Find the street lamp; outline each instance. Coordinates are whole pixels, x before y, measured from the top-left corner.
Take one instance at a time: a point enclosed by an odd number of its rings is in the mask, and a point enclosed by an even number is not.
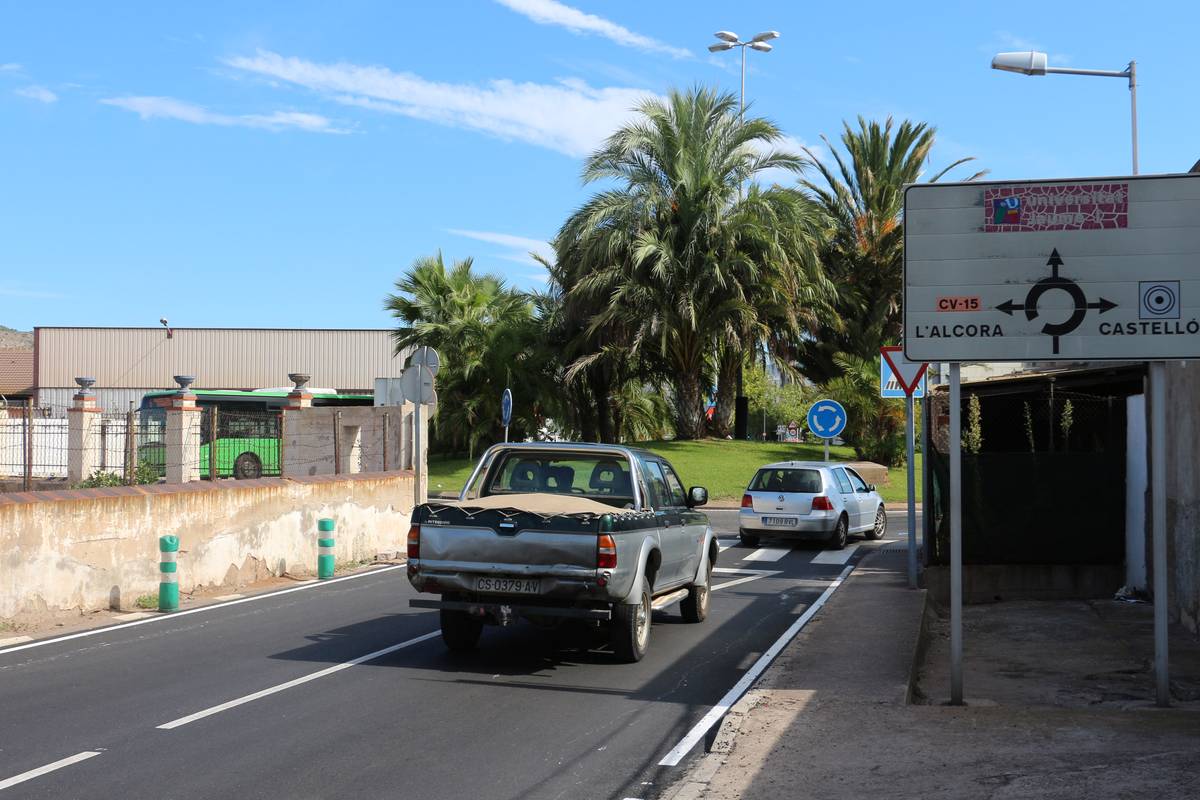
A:
[[[1131,103],[1132,174],[1138,175],[1138,151],[1136,85],[1136,61],[1131,60],[1124,71],[1080,69],[1049,67],[1047,54],[1038,52],[1012,52],[996,54],[991,63],[993,69],[1035,76],[1050,74],[1066,74],[1127,79]],[[1166,475],[1166,416],[1165,401],[1166,377],[1164,361],[1151,361],[1148,372],[1151,411],[1150,474]],[[1156,698],[1158,706],[1168,706],[1170,698],[1168,663],[1168,626],[1167,603],[1168,580],[1163,577],[1154,592],[1154,619]],[[1153,574],[1161,577],[1167,575],[1166,532],[1165,528],[1166,508],[1165,481],[1153,480],[1151,503]],[[958,675],[958,699],[961,703],[961,631],[956,638],[952,625],[952,650],[959,665],[955,670]],[[952,692],[956,680],[952,675]]]
[[[714,35],[719,41],[709,46],[708,51],[715,53],[729,50],[736,47],[741,49],[741,76],[739,108],[739,118],[744,118],[745,98],[746,50],[748,48],[761,52],[770,52],[773,48],[767,41],[779,38],[779,32],[771,30],[758,33],[750,41],[742,42],[736,33],[729,31],[717,31]],[[735,400],[735,427],[734,438],[740,440],[748,438],[748,399],[744,396],[743,379],[743,367],[740,360],[737,383],[737,394]]]
[[[1131,60],[1124,71],[1078,69],[1048,66],[1047,54],[1039,52],[1017,52],[999,53],[992,59],[991,67],[996,70],[1012,72],[1033,76],[1040,76],[1048,74],[1063,74],[1120,78],[1127,79],[1130,92],[1131,112],[1132,174],[1138,174],[1138,144],[1136,90],[1136,62]]]

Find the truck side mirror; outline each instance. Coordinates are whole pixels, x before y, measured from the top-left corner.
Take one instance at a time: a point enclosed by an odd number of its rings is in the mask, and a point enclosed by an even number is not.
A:
[[[689,489],[688,496],[688,506],[693,508],[705,505],[708,501],[708,494],[706,488],[698,486],[694,486]]]

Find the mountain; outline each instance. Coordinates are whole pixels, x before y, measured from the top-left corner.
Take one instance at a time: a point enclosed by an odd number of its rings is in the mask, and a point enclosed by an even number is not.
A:
[[[0,324],[0,349],[33,349],[33,336],[32,332],[26,332],[18,331]]]

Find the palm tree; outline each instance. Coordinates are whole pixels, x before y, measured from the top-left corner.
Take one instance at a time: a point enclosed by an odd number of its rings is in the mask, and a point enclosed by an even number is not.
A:
[[[845,156],[822,136],[833,155],[834,164],[823,163],[806,147],[809,162],[819,173],[820,181],[804,180],[801,185],[829,218],[830,231],[820,256],[827,276],[839,287],[836,321],[814,325],[800,345],[798,359],[802,373],[820,383],[841,373],[833,356],[845,352],[864,360],[875,357],[881,345],[898,342],[901,331],[900,301],[902,288],[903,240],[903,187],[921,179],[935,140],[936,128],[904,120],[897,128],[890,117],[882,124],[859,117],[857,130],[845,123],[841,139]],[[955,168],[974,159],[960,158],[928,179],[934,183]],[[971,181],[987,174],[983,170],[965,179]]]
[[[475,274],[471,258],[454,263],[448,271],[440,252],[435,256],[417,259],[407,273],[396,282],[397,293],[387,296],[384,306],[401,322],[393,334],[397,354],[410,346],[429,345],[441,352],[443,367],[435,378],[440,400],[434,428],[439,443],[455,451],[465,450],[473,457],[476,446],[499,438],[499,399],[504,388],[512,382],[525,386],[537,382],[538,361],[529,356],[536,335],[530,298],[507,287],[499,277]],[[519,429],[535,430],[539,423],[538,406],[525,402],[516,418]]]
[[[584,182],[613,181],[618,185],[595,195],[566,221],[556,240],[560,251],[571,252],[579,278],[569,292],[595,311],[588,325],[588,332],[620,331],[627,339],[607,343],[667,378],[672,388],[678,437],[697,438],[704,434],[703,396],[715,377],[722,352],[750,347],[768,330],[767,310],[803,300],[803,293],[790,295],[817,267],[811,259],[808,274],[795,269],[804,260],[797,237],[787,225],[809,216],[801,193],[777,186],[753,189],[741,198],[739,188],[755,175],[769,169],[800,170],[802,158],[772,149],[783,134],[765,118],[739,119],[735,97],[697,87],[687,92],[672,91],[666,100],[650,99],[638,106],[639,118],[616,131],[587,161],[583,173]],[[781,303],[762,304],[763,297],[779,294]]]

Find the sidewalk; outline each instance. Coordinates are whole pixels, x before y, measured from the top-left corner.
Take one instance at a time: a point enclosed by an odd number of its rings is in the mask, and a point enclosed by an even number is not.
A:
[[[1141,645],[1112,638],[1114,617],[1137,629],[1149,606],[1087,612],[1092,618],[1074,634],[1065,628],[1080,604],[1018,603],[966,607],[967,707],[944,706],[945,623],[925,607],[924,593],[906,589],[904,551],[888,548],[868,555],[824,608],[728,717],[710,752],[694,763],[687,776],[663,795],[670,800],[764,800],[776,798],[1018,798],[1199,797],[1200,702],[1190,700],[1200,661],[1200,646],[1191,638],[1171,641],[1179,663],[1177,708],[1154,710],[1142,675],[1147,665],[1129,655]],[[1105,687],[1125,675],[1118,704]],[[918,643],[924,622],[928,656],[918,660]]]

